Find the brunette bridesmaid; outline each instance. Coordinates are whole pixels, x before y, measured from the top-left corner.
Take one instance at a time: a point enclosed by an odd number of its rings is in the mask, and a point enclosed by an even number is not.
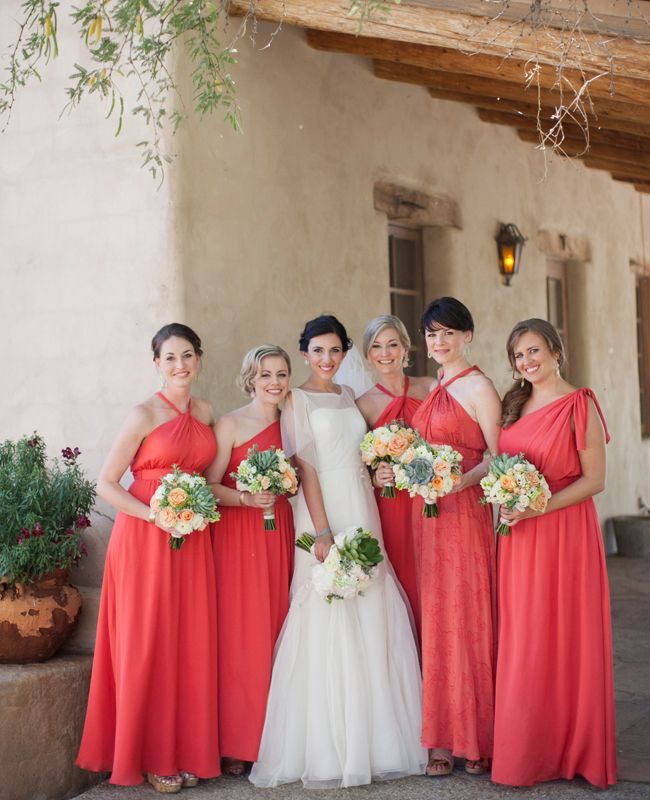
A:
[[[615,728],[609,591],[602,537],[592,496],[604,489],[607,429],[595,395],[590,389],[576,389],[560,377],[564,358],[563,344],[553,325],[539,318],[517,323],[509,337],[506,350],[517,381],[504,398],[500,452],[521,453],[546,476],[552,496],[544,513],[501,511],[501,519],[510,525],[512,534],[499,541],[499,648],[496,679],[495,741],[492,781],[518,786],[579,775],[602,789],[616,782]]]
[[[428,393],[433,381],[431,377],[410,377],[405,375],[404,370],[409,364],[410,338],[402,321],[393,315],[383,315],[375,318],[368,323],[363,335],[363,352],[380,381],[356,401],[370,429],[385,425],[397,419],[411,427],[415,412]],[[385,485],[394,483],[394,475],[390,466],[382,464],[376,472],[373,481],[377,488],[376,494],[387,555],[408,598],[418,633],[420,628],[420,607],[415,542],[412,530],[412,501],[407,492],[397,492],[394,498],[381,498],[381,488]]]
[[[191,533],[177,552],[169,547],[167,531],[151,512],[149,502],[161,479],[176,464],[184,471],[202,473],[213,460],[216,452],[213,411],[206,401],[191,396],[192,385],[198,373],[202,354],[200,337],[187,326],[176,323],[164,326],[152,339],[153,356],[163,381],[163,389],[134,408],[127,418],[100,472],[97,493],[118,510],[106,557],[89,700],[83,736],[76,764],[84,769],[101,772],[110,771],[112,784],[133,785],[143,782],[143,773],[159,792],[172,793],[220,773],[217,720],[217,657],[214,565],[208,529]],[[135,479],[127,492],[119,483],[129,465]]]
[[[417,498],[413,510],[413,525],[420,544],[423,695],[423,720],[422,745],[430,749],[427,775],[438,776],[451,773],[455,757],[465,757],[465,770],[472,775],[487,771],[492,754],[495,580],[495,544],[491,510],[479,504],[482,493],[478,483],[487,471],[490,453],[496,451],[501,404],[492,382],[467,360],[467,348],[473,337],[474,323],[469,310],[456,298],[442,297],[430,303],[421,317],[429,357],[441,366],[436,385],[414,415],[414,425],[429,443],[450,445],[462,454],[463,477],[453,493],[439,500],[439,518],[422,517],[423,500]]]
[[[248,404],[221,417],[216,425],[218,456],[206,474],[220,503],[221,519],[213,528],[213,543],[217,585],[219,660],[219,730],[224,774],[242,775],[246,762],[256,762],[263,727],[271,675],[274,646],[288,610],[294,543],[292,511],[285,495],[277,497],[268,491],[256,494],[237,491],[232,475],[254,445],[261,450],[282,447],[278,409],[287,394],[291,369],[289,357],[282,347],[263,345],[248,351],[243,361],[238,385],[252,398]],[[274,507],[277,530],[264,531],[263,511]]]

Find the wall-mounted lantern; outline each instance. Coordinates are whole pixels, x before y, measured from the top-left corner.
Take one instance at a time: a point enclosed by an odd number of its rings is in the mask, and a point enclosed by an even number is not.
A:
[[[526,239],[521,233],[514,223],[501,223],[496,239],[498,252],[499,266],[500,273],[504,276],[504,281],[505,285],[509,286],[513,276],[517,274],[519,270],[522,250]]]

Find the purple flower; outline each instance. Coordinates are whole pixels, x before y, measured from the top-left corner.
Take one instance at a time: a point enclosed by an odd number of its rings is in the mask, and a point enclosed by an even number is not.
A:
[[[65,536],[66,535],[75,535],[75,531],[73,528],[69,528],[64,531]]]
[[[61,450],[63,460],[69,465],[74,465],[78,456],[82,454],[78,447],[73,448],[67,447]]]
[[[41,444],[41,440],[39,436],[35,435],[32,439],[27,440],[27,445],[31,447],[36,447],[40,445]]]
[[[38,538],[43,536],[45,532],[40,523],[41,522],[37,522],[31,532],[31,535]]]
[[[81,515],[77,520],[74,527],[85,529],[91,526],[91,520],[85,515]]]

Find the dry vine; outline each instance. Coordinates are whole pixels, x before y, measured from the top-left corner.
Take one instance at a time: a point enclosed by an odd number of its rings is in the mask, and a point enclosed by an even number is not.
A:
[[[496,20],[510,20],[505,29],[486,41],[481,37],[481,45],[497,44],[502,33],[519,30],[520,39],[527,32],[533,31],[536,42],[538,36],[551,37],[556,41],[557,61],[552,65],[542,60],[538,51],[524,63],[524,81],[526,88],[535,87],[537,91],[537,110],[536,123],[540,141],[538,147],[546,153],[557,152],[566,157],[578,157],[586,154],[590,145],[590,122],[598,120],[597,109],[591,94],[591,87],[596,81],[609,80],[609,94],[614,94],[616,63],[609,44],[618,37],[606,29],[601,18],[590,9],[589,0],[567,0],[562,7],[550,0],[530,0],[525,13],[516,15],[512,0],[481,0],[485,5],[498,8],[496,15],[490,14],[485,26],[486,31]],[[550,90],[557,91],[558,101],[550,115],[541,99],[544,88],[539,80],[543,67],[554,71],[554,80]],[[625,25],[639,19],[650,30],[648,18],[639,10],[633,0],[622,0],[626,7]],[[596,47],[609,66],[605,71],[596,72],[585,65]],[[503,58],[516,57],[514,44]],[[595,45],[587,34],[597,35]],[[583,140],[581,145],[574,144],[576,138]],[[570,148],[566,143],[568,138],[572,139]]]

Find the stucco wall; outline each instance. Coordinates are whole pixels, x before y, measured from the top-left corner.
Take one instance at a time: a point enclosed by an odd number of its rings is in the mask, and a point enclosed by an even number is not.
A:
[[[509,384],[504,345],[510,326],[520,318],[545,315],[545,256],[536,245],[537,230],[546,229],[590,240],[591,261],[573,266],[573,303],[581,354],[578,373],[600,396],[612,432],[607,492],[596,500],[602,517],[635,512],[637,495],[650,500],[648,444],[640,442],[634,288],[628,259],[641,257],[639,194],[580,164],[551,162],[545,180],[543,156],[512,131],[480,122],[471,108],[430,99],[424,89],[377,80],[364,60],[310,50],[300,32],[285,27],[269,49],[255,50],[247,39],[239,44],[241,62],[234,70],[243,113],[244,135],[233,134],[218,118],[187,123],[173,144],[180,155],[160,190],[140,166],[135,144],[143,134],[131,120],[117,140],[101,106],[88,105],[57,122],[65,81],[76,53],[62,40],[63,58],[48,68],[45,82],[22,92],[10,129],[0,140],[1,314],[9,334],[0,407],[3,438],[39,429],[55,452],[65,445],[78,445],[94,478],[127,410],[158,387],[147,346],[154,330],[174,318],[190,323],[203,335],[206,352],[199,388],[220,414],[243,401],[234,383],[244,351],[269,339],[286,347],[293,356],[296,383],[305,376],[296,341],[304,320],[327,309],[338,314],[358,341],[369,317],[389,311],[387,218],[373,207],[373,184],[380,179],[454,198],[460,207],[463,229],[429,229],[425,233],[427,295],[453,293],[466,302],[476,317],[477,331],[471,354],[502,390]],[[496,266],[494,235],[499,221],[516,223],[528,238],[521,273],[510,288],[503,287]],[[80,584],[98,587],[110,520],[96,515],[91,555],[76,577]],[[258,48],[268,40],[272,27],[259,25]],[[6,12],[0,11],[0,30],[6,30]],[[100,503],[97,510],[111,518],[113,512]]]
[[[454,293],[472,309],[478,326],[472,356],[504,391],[510,374],[504,351],[506,336],[517,319],[546,315],[545,254],[536,247],[537,231],[545,229],[589,240],[591,262],[570,265],[573,313],[576,325],[577,374],[599,394],[611,431],[607,492],[596,500],[602,517],[635,512],[637,496],[650,497],[647,471],[650,449],[640,440],[634,284],[628,261],[641,255],[639,196],[632,188],[577,163],[551,159],[546,169],[541,152],[519,140],[514,131],[481,122],[471,108],[431,99],[424,89],[377,80],[363,59],[311,51],[300,32],[286,27],[268,49],[255,51],[248,41],[240,43],[241,62],[234,72],[242,101],[245,135],[233,136],[217,121],[191,124],[183,135],[183,158],[177,168],[177,208],[188,234],[183,255],[188,314],[206,338],[211,358],[205,376],[207,390],[221,412],[241,402],[233,381],[247,347],[270,339],[288,348],[302,372],[296,344],[303,321],[324,310],[336,311],[358,341],[368,318],[389,310],[387,218],[373,208],[373,183],[383,178],[431,193],[444,193],[458,201],[463,229],[430,229],[424,234],[428,294]],[[505,288],[497,272],[494,237],[499,221],[516,223],[528,238],[521,273]],[[272,27],[261,25],[256,45],[266,44]]]

